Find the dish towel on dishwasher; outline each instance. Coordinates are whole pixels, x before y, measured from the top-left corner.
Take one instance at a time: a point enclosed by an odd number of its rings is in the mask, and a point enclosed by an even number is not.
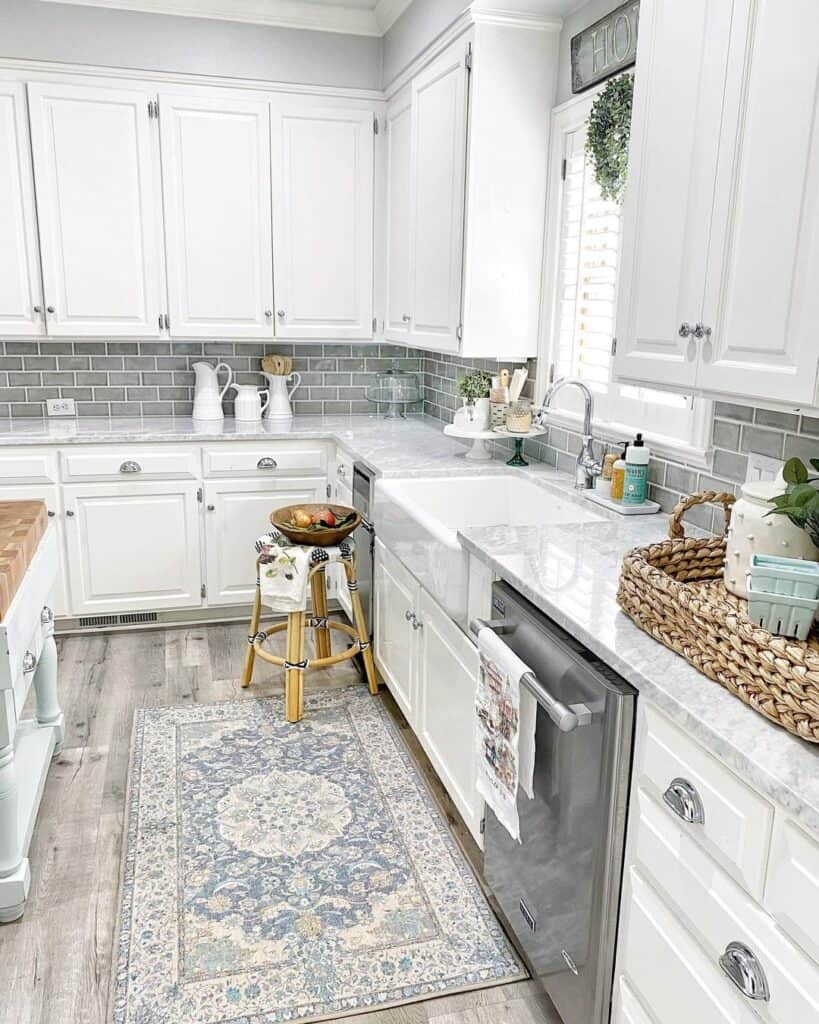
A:
[[[537,704],[530,692],[520,685],[521,676],[530,670],[490,628],[484,626],[478,634],[480,666],[475,708],[476,714],[477,790],[513,838],[520,841],[520,829],[517,801],[518,785],[528,797],[533,798],[535,735]]]
[[[263,603],[273,612],[286,613],[306,610],[308,601],[308,584],[311,568],[320,563],[349,561],[354,550],[353,542],[346,538],[338,546],[328,547],[291,544],[279,531],[274,530],[256,540],[255,549],[260,556],[259,565],[259,583]]]

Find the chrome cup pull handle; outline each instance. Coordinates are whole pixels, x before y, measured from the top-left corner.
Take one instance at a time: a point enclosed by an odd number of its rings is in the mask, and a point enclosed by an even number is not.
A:
[[[662,796],[667,806],[679,817],[688,824],[705,824],[704,808],[700,797],[694,786],[684,778],[674,778]]]
[[[730,942],[719,959],[719,964],[724,973],[744,996],[755,1001],[770,1001],[770,990],[765,972],[756,956],[750,948],[741,942]]]
[[[257,469],[262,470],[276,469],[278,464],[277,464],[276,460],[270,457],[263,457],[257,461]]]
[[[707,326],[702,322],[697,322],[692,331],[693,336],[698,339],[701,339],[705,337],[710,338],[712,332],[712,328]]]
[[[141,472],[142,468],[138,462],[131,460],[126,460],[119,466],[119,472],[125,474],[132,474]]]
[[[35,670],[37,664],[37,660],[35,656],[32,652],[27,650],[24,655],[22,661],[22,669],[25,674],[29,674]]]
[[[690,336],[694,331],[690,323],[683,321],[680,325],[678,329],[678,335],[682,338],[686,338]]]

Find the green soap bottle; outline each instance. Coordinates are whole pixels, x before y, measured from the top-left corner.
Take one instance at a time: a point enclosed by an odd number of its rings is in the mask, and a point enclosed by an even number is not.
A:
[[[645,444],[641,433],[637,433],[635,441],[628,446],[625,459],[626,463],[624,480],[622,504],[633,506],[643,504],[647,498],[648,480],[648,467],[650,455],[650,449]]]

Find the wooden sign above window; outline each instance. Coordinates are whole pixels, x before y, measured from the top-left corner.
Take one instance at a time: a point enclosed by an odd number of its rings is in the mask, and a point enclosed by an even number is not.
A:
[[[571,38],[572,92],[579,93],[635,63],[640,5],[639,0],[630,0]]]

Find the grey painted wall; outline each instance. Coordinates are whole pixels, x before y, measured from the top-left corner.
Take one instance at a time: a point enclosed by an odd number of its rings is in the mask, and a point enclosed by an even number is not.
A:
[[[413,2],[383,37],[383,85],[387,86],[435,38],[469,6],[468,0],[413,0]]]
[[[160,71],[258,79],[289,83],[380,89],[381,82],[381,42],[380,38],[278,28],[260,25],[43,2],[39,0],[0,0],[0,56]]]
[[[591,0],[586,5],[565,17],[560,38],[556,106],[572,98],[571,83],[570,42],[572,37],[623,3],[623,0]]]

